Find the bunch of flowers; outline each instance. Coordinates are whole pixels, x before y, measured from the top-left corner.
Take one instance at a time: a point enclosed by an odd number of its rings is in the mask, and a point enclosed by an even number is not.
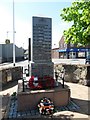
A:
[[[29,83],[28,84],[31,90],[32,88],[33,90],[36,89],[42,89],[42,85],[40,83],[38,78],[33,76],[31,76],[30,80],[29,78]]]
[[[53,77],[47,76],[41,77],[37,77],[31,76],[31,78],[29,80],[29,84],[28,84],[31,90],[32,89],[38,89],[49,88],[53,88],[54,86],[54,81]]]
[[[39,78],[41,82],[43,88],[53,88],[55,83],[54,84],[55,80],[54,81],[53,77],[49,76],[44,76],[40,78]]]
[[[54,106],[52,101],[49,99],[45,97],[46,98],[41,99],[39,104],[38,105],[39,110],[40,114],[45,115],[49,115],[53,114],[54,110]]]

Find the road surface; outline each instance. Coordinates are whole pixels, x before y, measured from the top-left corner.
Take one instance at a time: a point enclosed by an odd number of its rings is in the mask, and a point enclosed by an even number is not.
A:
[[[85,64],[85,59],[52,59],[52,62],[54,62],[54,64],[62,63],[69,64]],[[15,65],[18,66],[23,66],[24,68],[28,68],[28,60],[24,60],[26,61],[16,62]],[[9,66],[13,67],[13,63],[2,63],[4,64],[0,64],[0,68],[9,67]]]

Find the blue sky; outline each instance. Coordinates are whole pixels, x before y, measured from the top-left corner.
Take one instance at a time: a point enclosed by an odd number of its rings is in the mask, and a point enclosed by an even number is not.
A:
[[[71,1],[69,0],[68,1],[64,0],[57,0],[57,2],[53,1],[54,0],[49,0],[46,2],[47,0],[43,1],[43,2],[38,0],[33,2],[30,0],[14,0],[15,10],[15,32],[16,30],[15,37],[15,44],[20,47],[28,48],[28,38],[31,37],[32,39],[32,16],[48,17],[52,18],[52,46],[54,47],[58,47],[58,43],[60,39],[63,34],[63,30],[68,29],[66,28],[70,27],[70,23],[65,22],[62,20],[61,19],[60,15],[61,11],[64,7],[68,7],[71,6]],[[1,32],[0,39],[0,43],[4,43],[4,42],[7,37],[7,35],[11,42],[13,42],[13,23],[13,13],[12,2],[13,0],[0,0],[0,16],[3,16],[1,17],[0,18],[0,34]],[[8,35],[7,33],[8,30]],[[55,44],[57,45],[54,45]]]

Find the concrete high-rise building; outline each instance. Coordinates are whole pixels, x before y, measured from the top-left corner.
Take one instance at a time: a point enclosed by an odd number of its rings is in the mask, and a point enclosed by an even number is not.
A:
[[[32,32],[33,30],[32,37],[33,35],[32,42],[32,61],[34,62],[31,66],[31,75],[39,76],[43,77],[42,76],[46,75],[53,76],[53,65],[51,57],[52,40],[52,20],[51,18],[43,17],[32,17]]]

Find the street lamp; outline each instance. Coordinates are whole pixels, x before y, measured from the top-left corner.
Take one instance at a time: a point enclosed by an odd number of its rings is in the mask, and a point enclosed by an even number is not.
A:
[[[15,23],[14,18],[15,20],[14,15],[14,0],[13,1],[13,66],[15,66],[15,26],[14,21]]]

